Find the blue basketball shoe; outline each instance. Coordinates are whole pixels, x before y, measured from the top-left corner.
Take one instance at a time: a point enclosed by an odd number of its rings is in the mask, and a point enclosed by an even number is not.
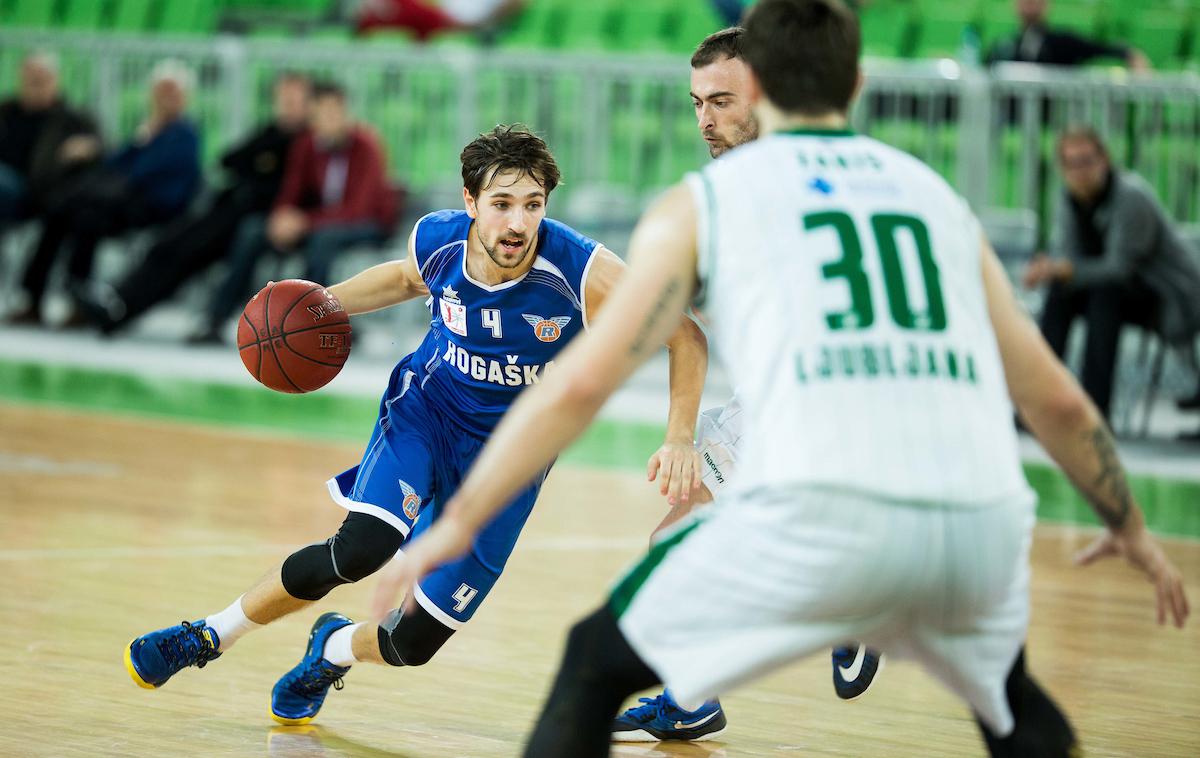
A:
[[[699,741],[712,739],[718,736],[725,730],[727,722],[724,712],[718,700],[707,701],[696,711],[685,711],[675,702],[667,690],[653,698],[639,698],[641,705],[631,708],[614,720],[611,740],[619,742],[654,742],[667,740],[688,741]]]
[[[851,700],[864,694],[871,686],[881,666],[882,654],[863,645],[835,648],[832,653],[833,680],[835,692],[840,699]]]
[[[302,725],[313,720],[322,706],[331,685],[336,689],[342,689],[342,678],[351,668],[336,665],[323,658],[323,652],[328,638],[335,631],[353,623],[351,619],[337,613],[324,613],[315,621],[311,631],[305,655],[297,665],[277,681],[272,690],[271,703],[271,715],[274,720],[284,725]]]
[[[136,638],[127,646],[124,655],[125,666],[131,677],[138,686],[148,689],[154,689],[163,685],[176,673],[188,666],[202,667],[222,654],[218,651],[220,642],[216,632],[206,626],[204,620],[191,623],[185,621],[180,624],[155,631]]]

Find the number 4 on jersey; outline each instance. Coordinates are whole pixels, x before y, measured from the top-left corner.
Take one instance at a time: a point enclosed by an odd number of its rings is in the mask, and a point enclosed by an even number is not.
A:
[[[481,310],[483,327],[491,331],[493,337],[501,340],[503,336],[500,309],[486,308]]]
[[[461,613],[474,598],[477,594],[477,590],[464,583],[463,582],[451,597],[457,601],[454,607],[455,612]]]

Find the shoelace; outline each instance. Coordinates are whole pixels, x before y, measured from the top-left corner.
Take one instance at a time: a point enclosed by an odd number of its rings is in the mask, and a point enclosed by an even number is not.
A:
[[[189,660],[199,668],[203,668],[208,662],[216,658],[219,654],[210,642],[208,637],[203,633],[203,628],[195,625],[187,621],[183,621],[181,630],[158,641],[157,647],[167,661],[173,665],[180,663],[188,666]]]
[[[664,696],[661,694],[651,698],[645,697],[639,698],[639,702],[645,704],[630,711],[629,717],[640,722],[645,722],[650,721],[661,714],[665,715],[667,704]]]
[[[299,694],[308,695],[316,694],[332,685],[336,691],[344,688],[343,674],[339,673],[326,665],[322,661],[318,661],[303,670],[295,681],[293,689]]]

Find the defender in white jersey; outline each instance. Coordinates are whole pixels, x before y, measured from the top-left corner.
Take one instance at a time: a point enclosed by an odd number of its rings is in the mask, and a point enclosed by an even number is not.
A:
[[[691,58],[690,94],[697,119],[697,126],[713,159],[757,138],[760,131],[748,95],[751,74],[741,51],[742,28],[732,27],[715,32],[700,42]],[[696,449],[701,459],[700,485],[689,500],[669,497],[670,509],[651,537],[651,545],[674,524],[700,506],[706,505],[734,482],[738,458],[742,455],[742,408],[735,394],[725,406],[708,409],[699,415],[696,431]],[[642,697],[613,721],[613,741],[700,741],[718,738],[727,727],[727,717],[719,700],[714,698],[693,709],[683,709],[668,690],[650,697]],[[881,653],[854,642],[833,648],[831,657],[833,687],[837,697],[848,700],[861,696],[871,687],[882,664]],[[660,491],[667,496],[670,490],[669,461],[660,461],[661,451],[651,457],[648,473],[652,482],[661,470],[669,472],[661,477]],[[707,581],[703,574],[694,578],[694,582]]]
[[[846,131],[848,108],[860,83],[858,21],[838,0],[759,0],[747,14],[744,43],[764,138],[742,147],[667,193],[641,220],[631,241],[631,267],[591,332],[564,352],[556,374],[520,398],[497,429],[440,520],[405,552],[411,578],[463,552],[492,514],[582,430],[611,393],[676,325],[693,294],[704,300],[720,357],[735,382],[744,410],[746,451],[731,495],[662,541],[617,584],[606,604],[572,629],[558,676],[526,751],[527,757],[607,755],[609,722],[625,696],[665,680],[684,704],[723,692],[841,640],[856,639],[919,662],[971,707],[992,755],[1064,756],[1076,749],[1075,737],[1063,714],[1027,673],[1024,663],[1033,497],[1021,474],[1011,419],[1013,405],[1109,528],[1082,559],[1121,555],[1150,578],[1160,618],[1182,626],[1189,612],[1180,575],[1146,529],[1103,419],[1016,304],[1002,269],[967,207],[931,170],[907,155]],[[681,597],[678,588],[701,570],[710,578]]]

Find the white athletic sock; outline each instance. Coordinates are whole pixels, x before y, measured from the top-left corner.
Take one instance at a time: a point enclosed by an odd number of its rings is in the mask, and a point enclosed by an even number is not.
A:
[[[245,614],[241,606],[242,595],[226,609],[205,619],[206,625],[215,631],[220,641],[219,652],[224,652],[229,648],[242,636],[247,633],[263,626],[250,620]]]
[[[348,625],[333,632],[327,640],[322,655],[329,662],[341,667],[348,667],[358,662],[353,653],[352,639],[356,629],[362,625],[361,623]]]

